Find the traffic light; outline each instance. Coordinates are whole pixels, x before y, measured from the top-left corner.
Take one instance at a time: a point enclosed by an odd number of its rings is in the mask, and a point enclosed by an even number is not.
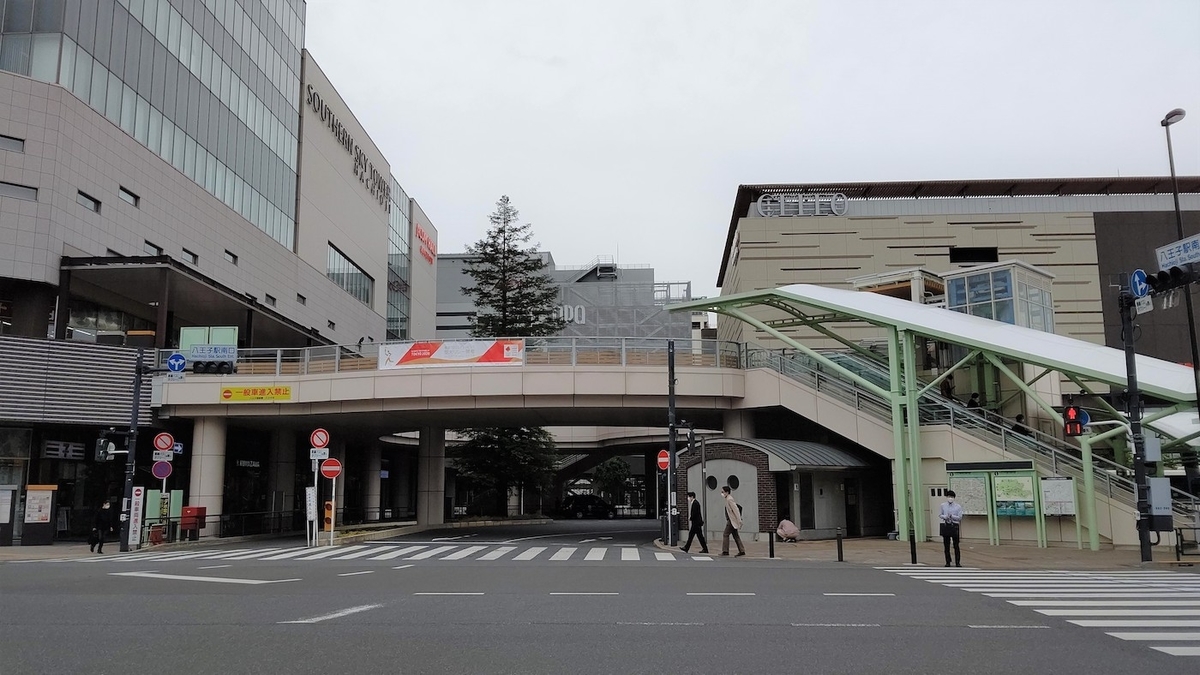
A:
[[[191,364],[193,374],[231,374],[237,372],[237,368],[235,363],[231,361],[192,361]]]
[[[1084,434],[1082,419],[1083,415],[1080,406],[1070,405],[1064,408],[1063,412],[1064,434],[1067,437],[1076,437]]]
[[[97,439],[95,447],[95,457],[96,461],[108,461],[112,456],[112,454],[115,449],[115,444],[107,439],[106,437],[102,437]]]
[[[324,531],[331,531],[333,526],[334,512],[334,502],[330,500],[324,501],[324,516],[323,521],[324,527]]]
[[[1149,275],[1146,280],[1152,295],[1155,295],[1186,286],[1200,280],[1200,269],[1193,262],[1171,267]]]

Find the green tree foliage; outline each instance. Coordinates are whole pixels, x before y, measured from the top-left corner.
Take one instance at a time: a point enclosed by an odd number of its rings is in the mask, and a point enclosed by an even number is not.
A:
[[[626,461],[619,457],[614,457],[598,465],[593,471],[593,486],[608,496],[615,503],[621,503],[627,482],[631,474],[630,467]]]
[[[489,216],[490,226],[485,237],[466,249],[474,257],[465,264],[465,271],[473,283],[460,289],[464,294],[474,299],[478,314],[472,322],[471,334],[475,337],[531,337],[555,335],[565,326],[565,321],[554,312],[559,298],[559,290],[545,270],[547,263],[529,243],[532,238],[531,224],[518,222],[519,213],[505,194],[496,204],[496,210]]]
[[[542,427],[523,427],[511,428],[488,427],[463,430],[469,441],[458,448],[457,466],[459,473],[482,488],[496,491],[498,513],[503,514],[510,490],[522,486],[527,490],[547,490],[553,484],[556,456],[553,436]]]

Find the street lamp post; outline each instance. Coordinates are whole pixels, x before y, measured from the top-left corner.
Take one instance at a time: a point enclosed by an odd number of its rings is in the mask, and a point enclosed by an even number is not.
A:
[[[1183,226],[1177,177],[1173,157],[1170,128],[1174,124],[1184,119],[1186,112],[1179,107],[1167,113],[1160,123],[1166,132],[1166,137],[1178,240],[1182,240],[1185,236]],[[1200,413],[1200,353],[1198,349],[1193,304],[1190,286],[1183,289],[1187,316],[1188,332],[1193,372],[1193,381],[1196,398],[1197,412]],[[1194,451],[1181,456],[1189,484],[1200,475],[1200,464]]]

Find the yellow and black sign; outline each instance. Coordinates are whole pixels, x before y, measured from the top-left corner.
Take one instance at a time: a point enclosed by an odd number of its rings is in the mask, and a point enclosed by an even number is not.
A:
[[[274,402],[287,402],[293,400],[293,388],[289,385],[281,385],[261,386],[255,385],[252,386],[223,387],[221,391],[221,403],[276,401]]]

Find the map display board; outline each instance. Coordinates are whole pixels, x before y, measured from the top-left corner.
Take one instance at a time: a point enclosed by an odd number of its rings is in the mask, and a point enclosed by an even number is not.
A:
[[[1036,517],[1033,477],[1029,476],[996,474],[993,479],[993,486],[996,511],[998,516],[1024,517]]]
[[[987,493],[986,476],[965,476],[951,475],[948,482],[949,488],[956,493],[956,499],[963,508],[964,515],[987,515]]]
[[[1044,515],[1053,516],[1076,516],[1075,486],[1074,479],[1070,477],[1041,477],[1042,506]]]

